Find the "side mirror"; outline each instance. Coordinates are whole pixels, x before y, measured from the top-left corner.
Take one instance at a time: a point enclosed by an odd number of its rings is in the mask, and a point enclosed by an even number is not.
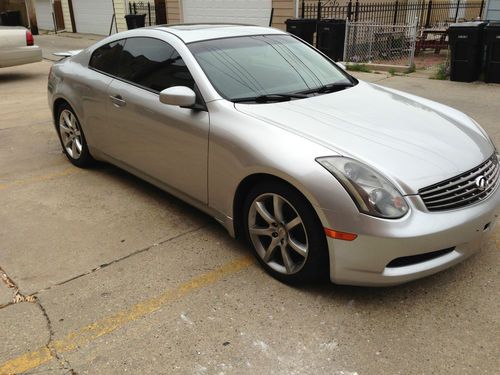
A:
[[[191,89],[187,87],[183,86],[176,86],[165,89],[160,92],[160,96],[159,98],[161,103],[183,107],[191,107],[195,105],[196,101],[196,96],[195,92]]]
[[[346,65],[345,64],[340,62],[336,62],[336,65],[345,71],[347,70],[346,67]]]

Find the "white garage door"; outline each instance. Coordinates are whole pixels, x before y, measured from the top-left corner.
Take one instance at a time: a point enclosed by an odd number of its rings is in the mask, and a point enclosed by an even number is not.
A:
[[[52,5],[50,0],[37,0],[35,4],[36,15],[37,23],[38,28],[44,30],[54,30],[54,25],[52,15]]]
[[[268,26],[272,7],[272,0],[183,0],[183,6],[184,22],[188,23],[217,22],[240,23],[264,26]]]
[[[87,33],[104,35],[108,35],[109,32],[113,14],[113,6],[111,0],[72,0],[76,28],[78,33]]]

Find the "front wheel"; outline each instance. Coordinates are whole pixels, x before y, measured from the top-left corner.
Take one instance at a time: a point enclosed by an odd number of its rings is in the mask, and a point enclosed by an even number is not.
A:
[[[305,197],[293,188],[283,183],[273,182],[266,182],[257,185],[250,192],[246,200],[244,221],[247,238],[252,245],[257,258],[267,272],[280,281],[291,284],[315,281],[327,278],[329,266],[326,240],[321,223],[312,207]]]

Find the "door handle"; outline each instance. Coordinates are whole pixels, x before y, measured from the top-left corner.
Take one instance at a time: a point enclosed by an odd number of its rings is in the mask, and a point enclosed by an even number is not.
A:
[[[126,101],[123,99],[121,95],[111,95],[110,98],[113,104],[117,107],[121,107],[126,105]]]

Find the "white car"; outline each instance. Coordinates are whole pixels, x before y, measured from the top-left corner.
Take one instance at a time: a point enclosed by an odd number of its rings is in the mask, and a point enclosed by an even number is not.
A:
[[[0,27],[0,68],[21,65],[37,62],[42,60],[42,49],[38,46],[34,45],[34,39],[30,31],[22,27]]]

